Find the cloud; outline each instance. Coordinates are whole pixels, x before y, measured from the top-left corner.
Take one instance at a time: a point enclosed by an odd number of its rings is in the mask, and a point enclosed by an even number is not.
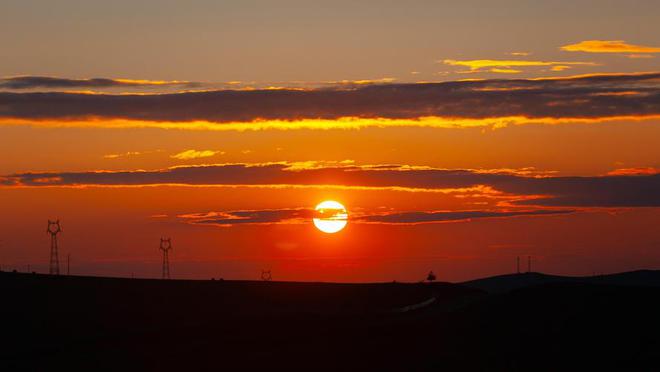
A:
[[[134,151],[130,151],[128,152],[117,154],[107,154],[103,156],[103,158],[108,159],[117,159],[123,157],[135,156],[143,154],[140,152]]]
[[[172,158],[183,160],[189,160],[193,159],[211,157],[217,154],[224,154],[224,152],[211,150],[197,150],[189,149],[191,150],[186,150],[176,154],[169,156]]]
[[[15,76],[0,78],[0,90],[21,91],[60,91],[84,93],[90,94],[102,92],[141,93],[172,93],[190,91],[211,91],[225,89],[249,91],[254,90],[279,90],[283,89],[300,90],[315,88],[342,87],[347,88],[361,86],[393,83],[397,79],[392,77],[386,77],[374,79],[364,79],[321,81],[263,82],[249,81],[200,82],[169,80],[126,79],[118,78],[92,78],[82,79],[41,76]]]
[[[295,90],[258,90],[246,91],[226,90],[169,94],[138,94],[122,95],[65,93],[60,92],[38,93],[0,92],[0,121],[9,124],[23,121],[31,125],[42,122],[55,126],[78,120],[80,126],[103,125],[104,121],[119,120],[118,126],[127,125],[206,129],[212,128],[216,124],[231,126],[241,123],[240,129],[261,128],[294,128],[298,121],[366,120],[404,120],[403,125],[423,125],[423,118],[454,120],[468,119],[479,120],[496,118],[589,119],[599,120],[610,117],[649,116],[660,115],[660,73],[610,74],[550,79],[500,79],[435,83],[397,84],[354,86],[346,88]],[[623,91],[636,91],[640,93],[633,96],[606,95]],[[332,123],[310,123],[311,128],[332,128]]]
[[[522,60],[460,60],[446,59],[442,61],[445,64],[453,66],[460,66],[469,67],[470,71],[480,71],[487,69],[492,72],[499,72],[494,70],[510,69],[514,67],[552,66],[559,65],[574,65],[593,66],[598,64],[591,62],[578,62],[544,61]]]
[[[522,72],[522,70],[511,69],[499,68],[493,68],[488,71],[495,73],[516,74]]]
[[[102,157],[105,159],[116,159],[143,155],[161,152],[164,150],[151,150],[149,151],[130,151],[122,153],[119,153],[107,154]]]
[[[555,65],[557,66],[553,66],[549,69],[552,71],[554,71],[558,72],[566,70],[571,68],[571,66],[561,65]]]
[[[249,224],[271,224],[294,223],[299,223],[311,220],[315,215],[315,211],[311,209],[300,208],[296,209],[278,209],[256,210],[245,210],[222,212],[216,212],[200,213],[181,215],[179,217],[192,224],[212,225],[227,226]]]
[[[387,77],[384,78],[376,79],[369,79],[349,80],[327,81],[323,82],[323,85],[365,85],[384,84],[396,82],[397,78]]]
[[[609,175],[614,176],[629,175],[651,175],[660,174],[660,169],[652,167],[639,167],[637,168],[622,168],[611,171],[606,174]]]
[[[599,53],[660,53],[660,47],[655,47],[629,44],[622,40],[586,40],[575,44],[571,44],[563,46],[559,49],[566,51],[576,52]]]
[[[190,87],[197,86],[198,83],[183,81],[167,81],[145,80],[121,79],[98,78],[86,79],[75,79],[51,77],[39,76],[18,76],[16,77],[9,77],[0,79],[0,89],[11,89],[15,90],[41,88],[100,88],[123,87],[169,86],[185,86]]]
[[[485,218],[498,218],[522,216],[533,216],[556,215],[574,213],[576,210],[532,210],[530,211],[454,211],[456,212],[442,211],[427,212],[421,211],[392,213],[362,216],[357,219],[359,221],[373,223],[398,224],[414,224],[433,223],[457,221],[462,221]]]
[[[288,187],[299,186],[330,186],[356,188],[382,188],[412,191],[445,192],[479,192],[486,196],[504,197],[512,205],[564,206],[579,207],[660,207],[660,174],[638,175],[616,175],[581,177],[528,176],[509,172],[418,167],[399,165],[379,165],[375,166],[341,165],[326,167],[300,167],[287,163],[265,163],[261,164],[225,164],[198,166],[183,166],[151,171],[147,171],[32,173],[23,173],[0,177],[0,183],[9,186],[77,186],[84,185],[133,186],[167,184],[200,185],[232,185]]]
[[[359,213],[349,216],[351,223],[405,224],[419,224],[463,221],[486,218],[502,218],[522,216],[542,216],[574,213],[576,210],[533,210],[511,211],[493,211],[473,210],[452,212],[444,211],[419,211],[393,212],[373,214],[366,213]],[[317,212],[312,209],[302,208],[286,209],[246,210],[187,214],[178,216],[184,221],[191,224],[226,226],[253,224],[294,224],[309,223],[311,219],[317,216]]]

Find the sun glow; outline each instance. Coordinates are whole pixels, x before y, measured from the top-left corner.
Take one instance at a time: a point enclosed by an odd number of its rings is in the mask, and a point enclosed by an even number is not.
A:
[[[340,231],[347,225],[348,219],[348,214],[344,206],[338,202],[329,200],[328,201],[324,201],[317,205],[315,209],[317,214],[313,221],[314,225],[321,231],[327,233],[335,233]]]

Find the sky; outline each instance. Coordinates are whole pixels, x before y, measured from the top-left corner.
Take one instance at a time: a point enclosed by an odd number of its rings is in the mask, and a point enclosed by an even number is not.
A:
[[[563,275],[587,275],[660,267],[660,36],[660,4],[656,1],[562,1],[539,3],[515,1],[333,1],[8,1],[0,3],[0,269],[48,271],[50,241],[46,231],[47,220],[61,220],[60,255],[64,272],[65,257],[70,254],[72,275],[159,277],[161,273],[160,237],[172,237],[171,272],[176,279],[259,279],[262,270],[270,269],[275,280],[358,282],[423,280],[432,269],[440,280],[458,281],[515,271],[516,257],[532,259],[532,270]],[[313,225],[314,207],[323,200],[338,200],[348,211],[348,226],[334,235],[321,232]]]

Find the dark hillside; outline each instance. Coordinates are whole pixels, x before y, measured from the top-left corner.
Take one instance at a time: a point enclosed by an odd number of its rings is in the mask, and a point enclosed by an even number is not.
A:
[[[363,355],[365,349],[380,352],[374,345],[391,342],[390,325],[409,318],[402,308],[436,299],[433,306],[448,306],[482,294],[478,291],[451,284],[402,284],[398,283],[352,284],[240,281],[172,281],[53,276],[7,273],[0,273],[0,290],[3,300],[1,319],[5,320],[3,342],[0,358],[14,367],[25,366],[30,370],[44,368],[52,363],[74,366],[84,369],[122,370],[135,365],[142,370],[185,369],[187,364],[212,367],[227,366],[237,369],[282,363],[303,367],[322,359],[354,352]],[[383,334],[372,340],[372,334]]]
[[[580,283],[603,284],[625,286],[655,286],[660,287],[660,270],[639,270],[629,272],[591,276],[577,277],[550,275],[536,272],[502,275],[474,280],[462,283],[465,286],[482,290],[491,293],[502,293],[521,288],[551,283]]]
[[[72,277],[0,273],[2,340],[0,359],[4,370],[135,370],[158,371],[213,370],[389,370],[402,371],[425,370],[522,370],[545,371],[570,370],[654,370],[660,363],[660,287],[557,281],[489,295],[479,290],[447,283],[425,284],[382,283],[353,284],[231,281],[173,281]],[[643,280],[645,273],[618,274],[620,278]]]

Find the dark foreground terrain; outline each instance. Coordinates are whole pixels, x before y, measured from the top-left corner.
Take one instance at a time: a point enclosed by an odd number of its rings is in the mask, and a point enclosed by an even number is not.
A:
[[[660,286],[660,273],[647,271],[587,280],[527,274],[484,279],[459,285],[446,283],[426,284],[341,284],[232,281],[171,281],[53,276],[0,272],[0,336],[0,370],[58,370],[112,371],[277,370],[401,370],[504,370],[554,371],[567,370],[657,370],[660,365]]]

